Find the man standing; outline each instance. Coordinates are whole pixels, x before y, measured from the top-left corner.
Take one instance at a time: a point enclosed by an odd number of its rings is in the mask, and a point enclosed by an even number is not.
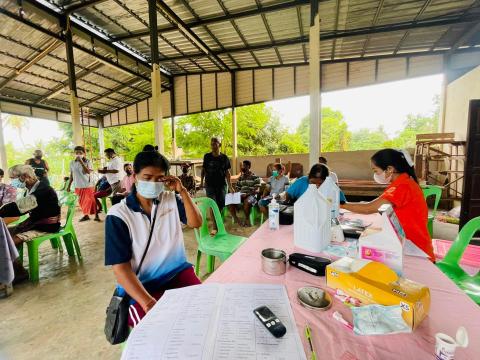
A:
[[[229,191],[234,192],[231,183],[230,162],[227,156],[220,152],[221,143],[218,138],[214,137],[211,140],[211,153],[204,154],[203,167],[201,174],[201,188],[205,185],[206,195],[215,201],[220,211],[222,211],[225,205],[226,185],[228,185]]]
[[[110,160],[107,164],[107,166],[102,169],[97,170],[101,174],[105,174],[107,180],[111,187],[111,194],[114,195],[121,192],[122,186],[121,188],[121,183],[122,177],[121,172],[123,168],[122,160],[120,159],[112,148],[105,149],[106,158]]]
[[[46,160],[42,159],[43,158],[43,154],[42,150],[35,150],[33,154],[34,157],[29,159],[25,162],[25,165],[29,165],[33,168],[38,179],[46,185],[50,185],[48,177],[49,167],[49,166]]]

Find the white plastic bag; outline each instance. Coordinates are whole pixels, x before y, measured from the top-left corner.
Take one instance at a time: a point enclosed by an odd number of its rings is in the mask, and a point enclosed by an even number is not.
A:
[[[330,202],[332,206],[331,211],[331,218],[336,218],[339,216],[340,202],[340,190],[333,180],[329,175],[322,184],[319,189],[320,193]]]
[[[296,246],[311,252],[320,252],[326,248],[329,244],[331,239],[331,230],[330,205],[326,198],[320,193],[314,184],[310,184],[307,190],[294,204],[294,242]]]

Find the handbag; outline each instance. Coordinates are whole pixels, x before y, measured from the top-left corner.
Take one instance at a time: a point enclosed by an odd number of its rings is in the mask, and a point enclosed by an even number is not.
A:
[[[125,292],[125,295],[120,295],[117,288],[116,288],[106,310],[106,318],[104,330],[107,341],[114,345],[124,342],[128,337],[129,331],[128,324],[129,310],[131,297]],[[150,229],[149,236],[146,247],[143,254],[138,268],[135,274],[138,276],[147,253],[150,244],[158,210],[158,200],[154,200],[154,204],[157,204]]]

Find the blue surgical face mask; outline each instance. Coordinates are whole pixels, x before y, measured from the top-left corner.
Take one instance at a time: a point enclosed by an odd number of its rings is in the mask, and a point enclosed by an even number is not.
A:
[[[146,181],[138,180],[137,187],[137,192],[143,197],[147,199],[154,199],[158,198],[160,194],[164,191],[164,183],[162,182]]]
[[[277,170],[273,170],[272,172],[272,176],[275,177],[277,177],[279,173],[278,172]]]
[[[26,186],[25,182],[22,181],[18,178],[16,178],[11,180],[11,186],[12,186],[19,189],[24,189]]]

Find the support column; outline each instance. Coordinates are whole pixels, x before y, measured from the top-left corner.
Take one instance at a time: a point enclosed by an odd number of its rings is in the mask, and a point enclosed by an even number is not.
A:
[[[4,135],[4,123],[3,121],[1,107],[0,109],[0,167],[4,170],[5,174],[5,178],[8,178],[8,168],[6,150]]]
[[[80,119],[80,111],[77,93],[73,49],[72,33],[71,31],[69,18],[67,17],[66,21],[65,38],[66,49],[67,65],[69,79],[70,99],[70,105],[72,125],[74,146],[82,145],[84,144],[82,130]]]
[[[448,77],[446,73],[444,71],[443,78],[442,87],[440,97],[439,112],[439,116],[438,131],[441,132],[445,132],[446,118],[446,106],[448,95],[447,91],[448,89]]]
[[[237,128],[237,114],[236,107],[232,107],[232,138],[233,136],[232,142],[232,146],[233,150],[232,157],[233,166],[232,168],[235,175],[238,173],[238,154],[237,143],[238,139]]]
[[[318,162],[318,158],[321,152],[321,107],[320,84],[320,28],[319,5],[319,0],[310,0],[311,11],[309,41],[309,83],[310,105],[310,133],[309,156],[309,162],[310,166]]]
[[[101,118],[97,118],[98,126],[98,136],[99,154],[100,162],[102,169],[105,165],[105,161],[104,154],[105,149],[104,138],[104,132],[103,119]]]
[[[154,123],[154,127],[155,143],[158,147],[160,153],[164,154],[164,144],[163,119],[161,93],[161,76],[159,62],[158,40],[157,19],[156,0],[148,0],[149,18],[150,33],[151,53],[152,71],[151,75],[152,97],[152,102],[153,110],[152,119]]]
[[[175,116],[171,116],[171,129],[172,145],[171,143],[172,149],[172,157],[175,161],[177,158],[177,150],[176,137],[175,120]]]

